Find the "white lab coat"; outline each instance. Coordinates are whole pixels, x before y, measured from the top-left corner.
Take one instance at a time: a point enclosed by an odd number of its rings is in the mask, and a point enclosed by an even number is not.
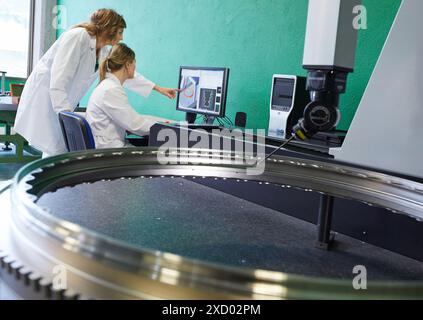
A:
[[[64,33],[52,46],[39,62],[28,79],[22,94],[15,122],[15,131],[24,137],[31,145],[45,153],[52,155],[63,153],[66,149],[58,119],[58,113],[62,111],[73,111],[94,82],[98,78],[98,74],[95,70],[96,60],[96,37],[92,38],[84,28],[74,28]],[[124,83],[127,88],[145,97],[150,94],[155,84],[137,73],[135,78]],[[107,56],[109,48],[105,47],[101,52],[99,61]]]
[[[168,120],[148,115],[141,115],[136,112],[130,104],[124,89],[119,79],[111,73],[107,73],[106,78],[96,88],[91,96],[87,107],[86,118],[91,128],[93,134],[97,149],[112,148],[122,148],[130,145],[125,142],[126,131],[140,135],[148,135],[151,126],[158,122],[164,122]]]

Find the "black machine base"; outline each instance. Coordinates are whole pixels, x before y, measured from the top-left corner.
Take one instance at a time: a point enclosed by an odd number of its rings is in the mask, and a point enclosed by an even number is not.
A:
[[[1,149],[4,151],[11,151],[14,150],[10,147],[10,143],[6,142],[4,147]]]
[[[315,248],[325,250],[327,251],[332,249],[335,245],[335,233],[330,233],[329,238],[329,240],[325,242],[319,241],[319,240],[315,242]]]

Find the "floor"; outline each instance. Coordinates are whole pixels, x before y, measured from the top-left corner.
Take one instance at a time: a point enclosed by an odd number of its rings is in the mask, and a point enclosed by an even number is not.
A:
[[[26,164],[5,164],[1,163],[1,159],[4,158],[10,157],[14,155],[14,150],[10,151],[5,151],[3,150],[4,146],[4,144],[0,143],[0,191],[1,189],[2,181],[12,179],[18,170]],[[12,149],[14,148],[13,144],[12,146],[11,145]]]

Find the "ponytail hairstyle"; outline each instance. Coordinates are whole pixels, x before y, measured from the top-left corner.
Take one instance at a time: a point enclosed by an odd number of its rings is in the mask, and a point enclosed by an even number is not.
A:
[[[91,37],[103,37],[107,40],[111,40],[115,39],[120,29],[125,29],[127,26],[125,19],[115,11],[111,9],[99,9],[92,14],[89,23],[83,23],[75,26],[74,28],[80,27],[85,28]]]
[[[114,72],[119,70],[123,68],[127,63],[131,63],[135,60],[136,56],[134,51],[125,44],[124,43],[120,43],[113,46],[107,58],[101,62],[99,71],[100,73],[100,83],[106,78],[106,72]]]

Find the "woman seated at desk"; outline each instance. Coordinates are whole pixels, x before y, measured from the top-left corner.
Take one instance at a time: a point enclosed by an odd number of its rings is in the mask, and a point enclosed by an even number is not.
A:
[[[126,80],[134,78],[136,66],[135,52],[124,44],[120,43],[113,47],[108,57],[101,63],[100,70],[100,82],[94,91],[90,98],[87,108],[86,118],[91,128],[95,140],[96,148],[102,149],[107,148],[118,148],[132,146],[125,141],[126,131],[139,135],[148,135],[151,127],[158,122],[168,122],[169,120],[152,116],[138,114],[131,106],[123,86]]]

